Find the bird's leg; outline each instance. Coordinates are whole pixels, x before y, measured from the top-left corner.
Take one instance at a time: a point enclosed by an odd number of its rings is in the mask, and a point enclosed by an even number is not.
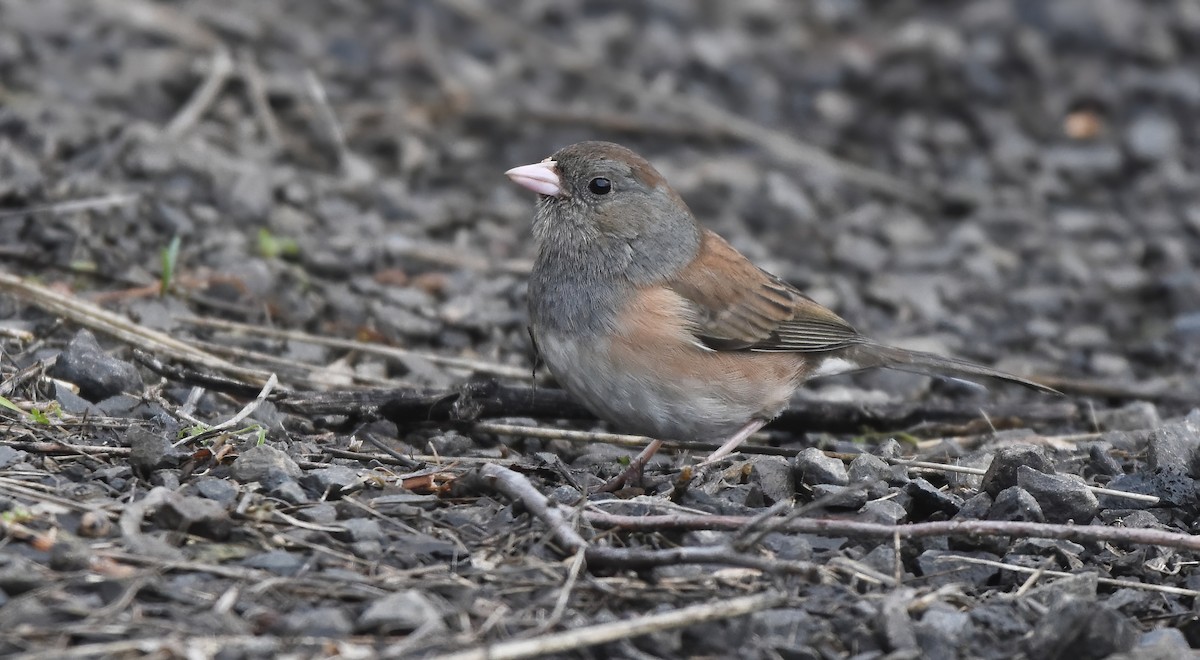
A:
[[[642,450],[631,462],[627,469],[598,488],[595,492],[611,492],[616,491],[635,478],[640,479],[643,470],[646,465],[663,444],[661,440],[655,439]]]
[[[766,420],[752,420],[735,433],[734,435],[702,462],[698,465],[703,466],[708,465],[730,454],[740,446],[751,435],[760,429],[767,423]]]

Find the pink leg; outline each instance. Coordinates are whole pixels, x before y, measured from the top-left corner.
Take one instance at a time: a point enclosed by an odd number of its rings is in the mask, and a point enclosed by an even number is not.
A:
[[[751,435],[760,429],[766,424],[766,420],[752,420],[739,430],[733,436],[701,463],[699,465],[704,466],[712,463],[730,454],[740,446]]]

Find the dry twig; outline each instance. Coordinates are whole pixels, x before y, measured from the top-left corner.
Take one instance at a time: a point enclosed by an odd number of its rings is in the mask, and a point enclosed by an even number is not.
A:
[[[227,49],[223,45],[216,48],[211,57],[208,74],[203,83],[169,123],[165,130],[166,135],[173,138],[180,137],[194,126],[213,103],[233,71],[233,61]]]
[[[687,563],[705,563],[735,565],[773,573],[813,574],[816,570],[812,563],[780,560],[746,554],[738,551],[731,545],[671,548],[667,549],[617,548],[589,544],[574,528],[559,508],[555,506],[524,477],[518,473],[494,464],[487,464],[480,468],[479,473],[485,485],[519,502],[533,515],[544,522],[568,552],[584,551],[589,567],[604,566],[628,569],[638,569]]]
[[[106,310],[75,297],[67,295],[8,273],[0,272],[0,291],[7,292],[49,313],[62,316],[77,324],[111,336],[125,343],[184,362],[198,365],[219,372],[234,375],[244,380],[262,385],[271,375],[257,370],[246,369],[212,356],[166,334],[132,322],[126,317]]]
[[[776,531],[856,538],[885,538],[895,536],[905,539],[944,536],[966,537],[997,536],[1064,539],[1079,542],[1102,542],[1140,544],[1200,551],[1200,536],[1145,528],[1055,524],[1007,521],[969,520],[928,522],[903,525],[891,525],[844,520],[811,518],[793,520]],[[591,508],[584,513],[585,520],[598,527],[634,531],[738,530],[752,517],[713,515],[679,515],[633,516],[612,514]]]
[[[661,631],[691,626],[710,621],[736,617],[780,606],[788,600],[785,594],[769,592],[750,596],[720,600],[622,621],[593,625],[525,640],[514,640],[479,647],[436,657],[440,660],[508,660],[541,656],[570,651]]]

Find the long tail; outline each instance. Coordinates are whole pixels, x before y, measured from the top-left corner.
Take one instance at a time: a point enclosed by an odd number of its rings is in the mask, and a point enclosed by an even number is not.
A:
[[[914,351],[878,344],[866,343],[849,348],[847,358],[862,368],[881,367],[931,376],[986,377],[1011,382],[1039,391],[1062,395],[1059,391],[1019,376],[967,361],[919,351]]]

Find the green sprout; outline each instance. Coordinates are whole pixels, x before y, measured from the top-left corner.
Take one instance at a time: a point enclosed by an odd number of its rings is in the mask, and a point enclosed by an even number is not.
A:
[[[161,260],[162,267],[160,277],[160,295],[166,295],[170,289],[173,281],[177,265],[181,243],[181,238],[176,234],[172,239],[166,248],[162,249]]]
[[[268,228],[260,228],[258,235],[258,249],[261,256],[268,258],[277,258],[282,256],[295,257],[299,252],[299,245],[293,238],[280,237],[273,235]]]

